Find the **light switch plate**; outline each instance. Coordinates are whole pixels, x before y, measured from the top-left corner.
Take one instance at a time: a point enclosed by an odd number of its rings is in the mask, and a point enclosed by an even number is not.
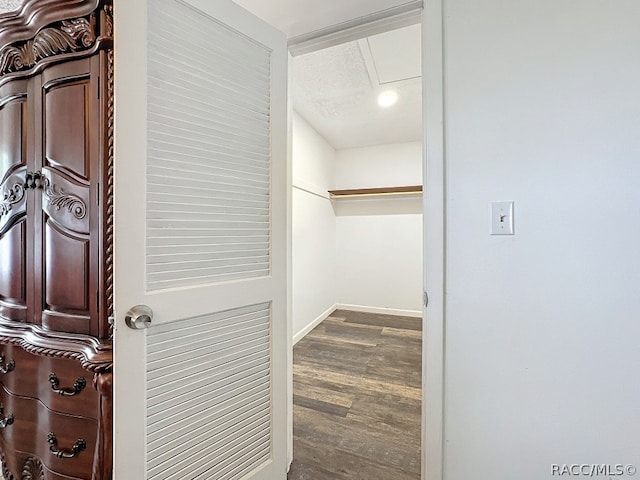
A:
[[[505,202],[490,202],[490,217],[491,235],[514,235],[514,202],[510,201]]]

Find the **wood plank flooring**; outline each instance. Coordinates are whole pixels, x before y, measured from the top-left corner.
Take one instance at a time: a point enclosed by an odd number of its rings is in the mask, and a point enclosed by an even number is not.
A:
[[[294,460],[287,480],[420,480],[421,381],[421,319],[416,318],[373,314],[336,310],[294,347]]]

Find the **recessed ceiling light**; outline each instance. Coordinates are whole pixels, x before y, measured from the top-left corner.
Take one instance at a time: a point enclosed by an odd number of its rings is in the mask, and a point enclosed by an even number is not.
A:
[[[378,103],[380,107],[387,108],[395,104],[398,99],[398,95],[396,91],[388,90],[390,91],[385,91],[379,94],[378,99]]]

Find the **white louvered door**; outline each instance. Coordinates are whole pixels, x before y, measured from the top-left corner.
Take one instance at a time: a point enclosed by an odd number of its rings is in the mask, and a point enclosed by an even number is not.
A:
[[[286,478],[286,192],[286,102],[287,54],[284,36],[228,0],[115,0],[115,254],[114,479],[119,480],[277,480]],[[133,305],[148,305],[154,313],[150,328],[136,330],[126,327],[124,317]]]

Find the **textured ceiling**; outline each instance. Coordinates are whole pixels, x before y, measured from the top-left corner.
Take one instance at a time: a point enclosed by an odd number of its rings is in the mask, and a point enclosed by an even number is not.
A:
[[[422,137],[420,43],[420,25],[415,25],[401,29],[329,48],[305,55],[294,57],[292,91],[294,109],[336,149],[350,148],[400,142],[419,141]],[[384,90],[396,90],[399,98],[397,105],[384,109],[377,105],[377,95]]]

